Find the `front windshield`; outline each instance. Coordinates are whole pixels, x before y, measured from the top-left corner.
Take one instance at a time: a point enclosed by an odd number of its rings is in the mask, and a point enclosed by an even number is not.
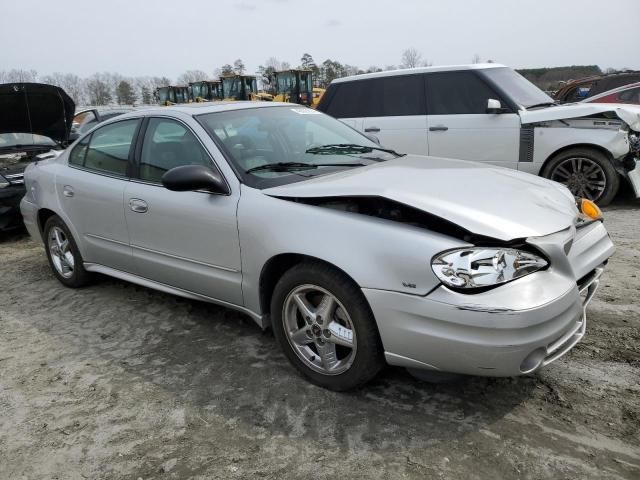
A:
[[[553,99],[517,72],[509,68],[489,68],[478,71],[483,75],[491,82],[499,88],[517,104],[522,107],[527,108],[536,105],[555,103]]]
[[[220,146],[226,151],[234,169],[245,183],[256,188],[263,188],[290,183],[315,176],[395,158],[394,154],[381,151],[379,146],[358,132],[339,121],[320,112],[304,107],[274,107],[251,108],[199,115],[197,119]],[[283,165],[287,167],[292,164],[296,167],[289,170],[285,168],[271,170],[265,165]]]
[[[283,93],[290,93],[293,91],[294,87],[295,78],[293,74],[289,72],[284,72],[277,75],[277,84],[278,92]]]
[[[57,145],[53,140],[48,137],[40,135],[28,133],[4,133],[0,135],[0,150],[24,147],[27,146],[41,146],[46,147],[50,146],[52,147]]]
[[[225,98],[235,98],[239,95],[239,91],[238,86],[237,77],[229,77],[223,79],[223,83],[224,95]]]

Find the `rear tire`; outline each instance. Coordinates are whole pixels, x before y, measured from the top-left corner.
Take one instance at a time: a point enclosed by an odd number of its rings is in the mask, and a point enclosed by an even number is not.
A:
[[[620,186],[620,176],[607,156],[600,151],[590,148],[572,148],[556,155],[547,163],[541,172],[541,176],[561,183],[568,187],[573,195],[595,201],[599,206],[606,206],[615,198]]]
[[[331,390],[342,391],[357,388],[373,378],[385,364],[382,344],[379,337],[377,326],[370,308],[360,288],[348,277],[336,269],[324,264],[308,262],[294,266],[283,275],[275,287],[271,302],[271,316],[274,335],[284,353],[295,368],[314,384]]]
[[[43,230],[45,249],[50,266],[57,279],[64,285],[71,288],[79,288],[89,283],[91,278],[91,274],[84,269],[82,257],[72,236],[69,230],[60,217],[53,215],[46,222]]]

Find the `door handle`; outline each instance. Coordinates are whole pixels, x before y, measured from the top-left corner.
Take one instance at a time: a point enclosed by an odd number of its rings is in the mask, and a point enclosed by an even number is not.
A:
[[[133,198],[129,200],[129,205],[131,210],[136,213],[146,213],[148,210],[148,206],[146,202],[140,199],[137,199]]]
[[[67,197],[73,197],[74,195],[74,191],[72,187],[71,186],[65,185],[63,188],[63,195]]]
[[[448,129],[448,127],[444,125],[435,125],[437,126],[429,127],[429,131],[447,131]]]
[[[380,132],[380,128],[376,127],[368,127],[363,131],[366,133],[376,133]]]

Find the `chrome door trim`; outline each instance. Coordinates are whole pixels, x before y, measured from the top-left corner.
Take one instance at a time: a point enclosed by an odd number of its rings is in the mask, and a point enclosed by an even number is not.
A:
[[[235,269],[216,265],[176,255],[163,252],[157,250],[151,249],[133,244],[130,244],[131,248],[148,252],[160,255],[178,260],[184,261],[220,270],[235,273],[239,273],[240,270]]]
[[[97,235],[93,234],[86,233],[85,236],[91,238],[97,239],[116,244],[129,247],[129,244],[125,242],[120,242],[122,241],[112,239]]]
[[[86,263],[82,264],[87,271],[100,273],[156,290],[194,300],[203,301],[219,305],[239,311],[248,315],[264,330],[268,325],[268,320],[266,316],[257,313],[245,307],[175,287],[162,283],[154,281],[129,273],[94,263]]]

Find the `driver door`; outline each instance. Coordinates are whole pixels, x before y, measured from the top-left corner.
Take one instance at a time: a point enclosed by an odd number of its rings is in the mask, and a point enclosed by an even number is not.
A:
[[[234,191],[229,195],[218,195],[202,191],[186,192],[169,191],[161,183],[162,174],[170,169],[181,165],[196,164],[217,168],[208,152],[192,130],[185,124],[173,118],[159,117],[148,119],[141,147],[136,157],[137,169],[125,192],[125,214],[128,226],[135,273],[141,277],[184,290],[236,305],[242,305],[240,252],[236,214],[240,191]]]

